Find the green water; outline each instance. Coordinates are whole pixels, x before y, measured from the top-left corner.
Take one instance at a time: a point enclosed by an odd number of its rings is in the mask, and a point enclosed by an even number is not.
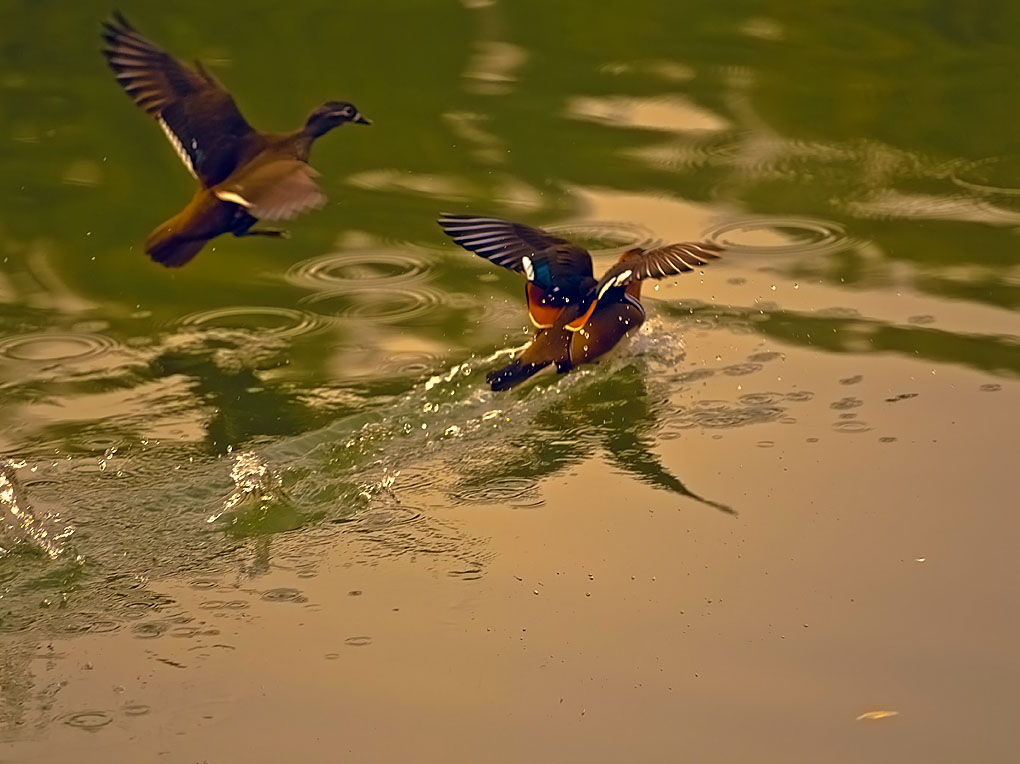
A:
[[[214,69],[253,126],[290,130],[324,99],[350,99],[375,124],[332,132],[316,145],[312,160],[331,203],[289,225],[289,241],[217,238],[184,270],[163,270],[141,252],[146,234],[190,199],[192,181],[158,130],[119,90],[97,49],[104,3],[13,2],[0,9],[0,360],[0,452],[15,461],[24,498],[51,535],[73,527],[51,560],[31,535],[8,529],[0,562],[0,630],[35,634],[88,630],[158,604],[145,582],[174,574],[231,570],[272,538],[301,542],[359,530],[385,535],[392,555],[448,543],[413,530],[421,517],[414,491],[440,491],[456,506],[483,500],[528,506],[543,486],[597,457],[613,466],[612,480],[639,482],[689,498],[689,512],[752,511],[736,470],[732,496],[702,496],[697,479],[656,455],[664,440],[781,420],[790,406],[769,395],[761,367],[787,347],[822,355],[895,356],[917,362],[918,375],[943,367],[970,367],[998,386],[1020,374],[1019,161],[1016,132],[1020,101],[1011,95],[1020,62],[1020,5],[1005,0],[859,3],[717,2],[307,2],[195,3],[121,9],[144,34],[185,59],[200,58]],[[651,319],[628,350],[596,368],[500,395],[487,391],[483,374],[527,338],[519,278],[452,246],[433,221],[441,211],[491,214],[547,226],[592,248],[599,269],[630,243],[706,237],[731,247],[723,263],[645,293]],[[723,331],[755,337],[764,355],[690,367],[684,336],[704,345]],[[705,373],[746,378],[745,397],[699,404],[696,384]],[[786,368],[785,382],[810,390],[813,371]]]

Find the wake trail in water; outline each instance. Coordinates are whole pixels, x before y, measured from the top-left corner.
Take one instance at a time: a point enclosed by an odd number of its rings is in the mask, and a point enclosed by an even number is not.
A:
[[[256,505],[262,513],[279,504],[335,519],[369,508],[417,501],[423,493],[440,493],[456,503],[458,496],[475,494],[482,487],[508,480],[524,480],[533,491],[544,477],[600,451],[633,477],[732,515],[732,508],[693,493],[661,464],[652,450],[658,418],[671,412],[654,410],[654,406],[667,406],[664,390],[649,396],[645,380],[664,368],[676,368],[685,356],[682,341],[653,320],[625,351],[600,363],[563,376],[549,375],[510,395],[490,392],[483,379],[486,370],[516,353],[519,348],[502,349],[484,357],[472,357],[437,373],[382,406],[351,414],[321,429],[236,455],[232,472],[234,488],[208,520],[213,523]],[[619,404],[623,415],[606,417],[601,409]],[[617,448],[622,436],[628,447]]]

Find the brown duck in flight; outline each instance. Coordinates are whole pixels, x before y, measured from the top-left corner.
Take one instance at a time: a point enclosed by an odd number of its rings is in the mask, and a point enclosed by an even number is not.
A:
[[[649,278],[661,278],[694,270],[719,257],[722,248],[707,242],[676,243],[648,250],[631,248],[598,280],[594,279],[591,257],[586,250],[568,241],[528,225],[494,218],[444,214],[437,222],[457,244],[501,266],[526,275],[526,297],[530,319],[537,329],[534,339],[511,363],[486,375],[493,390],[508,390],[553,363],[561,374],[578,365],[591,362],[611,349],[628,333],[640,327],[646,316],[640,301],[641,280]]]
[[[191,68],[140,35],[119,12],[103,23],[104,54],[117,79],[137,105],[154,117],[188,169],[201,185],[185,209],[153,230],[144,246],[151,258],[169,267],[183,266],[200,251],[207,241],[222,234],[283,236],[282,230],[252,228],[259,219],[288,220],[305,211],[322,206],[326,199],[315,180],[318,173],[307,164],[312,141],[343,123],[371,124],[350,102],[329,101],[313,111],[302,128],[290,133],[263,133],[250,127],[227,90],[200,62]]]

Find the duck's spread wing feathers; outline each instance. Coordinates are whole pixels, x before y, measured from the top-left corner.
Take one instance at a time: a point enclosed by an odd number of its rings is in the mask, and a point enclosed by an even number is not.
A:
[[[596,290],[596,299],[601,298],[610,288],[624,286],[635,281],[651,278],[658,279],[691,271],[719,258],[723,248],[708,242],[685,242],[672,244],[650,250],[635,248],[625,253],[623,257],[605,273],[598,283]]]
[[[228,183],[221,184],[212,190],[221,200],[239,204],[256,218],[268,220],[288,220],[304,212],[325,205],[326,198],[316,182],[318,173],[306,163],[291,158],[259,164],[250,169],[246,168]]]
[[[557,245],[568,244],[565,240],[541,230],[519,223],[496,218],[443,213],[438,221],[444,232],[459,245],[499,265],[524,274],[523,258]]]
[[[118,11],[103,24],[104,54],[119,83],[138,106],[156,119],[187,168],[206,186],[210,187],[226,178],[236,166],[241,143],[252,131],[229,94],[215,78],[200,66],[197,70],[187,66],[137,32]]]

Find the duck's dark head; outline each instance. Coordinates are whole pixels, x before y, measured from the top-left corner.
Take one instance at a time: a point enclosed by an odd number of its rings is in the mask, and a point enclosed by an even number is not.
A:
[[[334,128],[346,122],[352,122],[358,124],[371,124],[371,121],[364,117],[352,103],[337,101],[329,101],[316,109],[309,115],[305,128],[306,132],[313,137],[319,137]]]

